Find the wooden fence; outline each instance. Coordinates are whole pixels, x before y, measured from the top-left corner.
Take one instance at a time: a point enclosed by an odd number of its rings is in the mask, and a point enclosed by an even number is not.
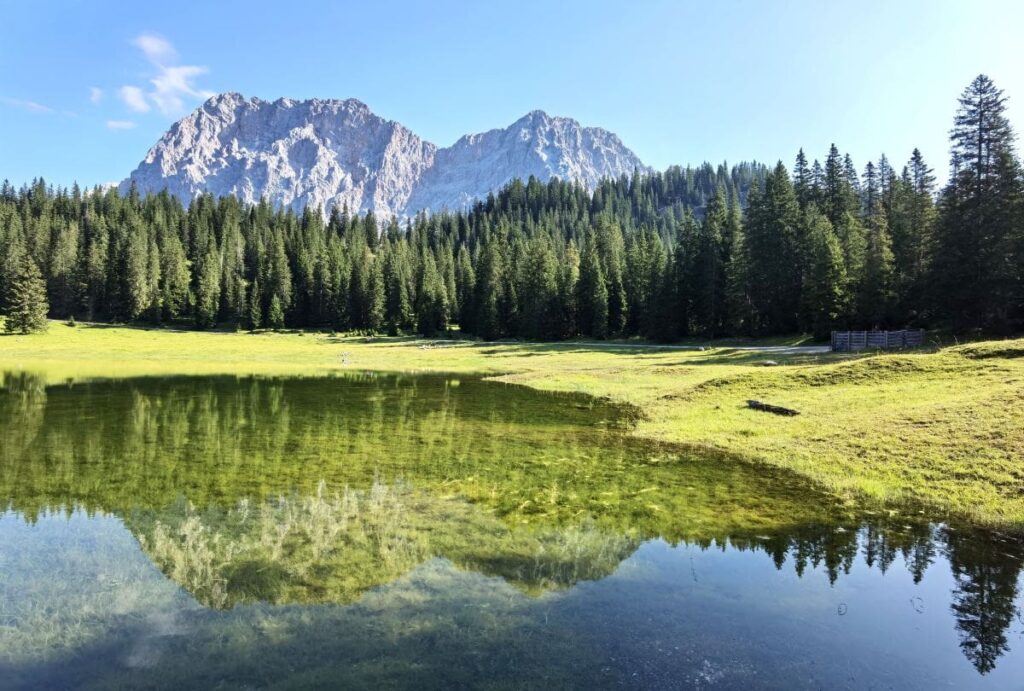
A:
[[[868,349],[897,349],[919,347],[924,344],[924,330],[901,330],[899,331],[833,331],[831,338],[831,350],[838,352],[850,352]]]

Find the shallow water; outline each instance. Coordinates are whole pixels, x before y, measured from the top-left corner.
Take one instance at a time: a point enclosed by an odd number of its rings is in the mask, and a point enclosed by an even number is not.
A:
[[[1009,538],[915,513],[872,512],[841,504],[786,473],[638,442],[626,435],[632,411],[587,398],[455,377],[359,375],[323,378],[147,378],[48,385],[25,373],[4,375],[0,398],[0,585],[0,688],[399,686],[725,688],[1024,688],[1024,618],[1020,593],[1023,549]]]

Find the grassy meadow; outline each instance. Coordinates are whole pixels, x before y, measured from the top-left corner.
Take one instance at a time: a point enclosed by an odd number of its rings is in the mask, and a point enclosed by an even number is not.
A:
[[[718,451],[733,457],[793,470],[846,499],[876,501],[891,508],[924,505],[964,518],[1017,531],[1024,531],[1024,340],[994,341],[912,352],[852,356],[742,350],[724,342],[699,351],[629,345],[492,343],[342,336],[313,333],[256,333],[201,332],[86,325],[71,327],[54,321],[45,334],[0,337],[0,371],[33,371],[55,384],[70,379],[182,374],[306,374],[336,370],[473,372],[540,389],[580,392],[634,405],[640,416],[632,433],[643,438]],[[744,402],[751,398],[800,410],[798,417],[782,417],[748,409]]]

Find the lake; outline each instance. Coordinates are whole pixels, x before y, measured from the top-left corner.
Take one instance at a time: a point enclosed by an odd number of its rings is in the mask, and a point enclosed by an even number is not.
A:
[[[1024,684],[1024,618],[1021,595],[1024,548],[1011,537],[953,522],[920,510],[886,511],[840,501],[789,474],[714,454],[645,443],[628,435],[635,411],[583,396],[547,393],[469,377],[364,374],[300,378],[195,377],[76,381],[53,385],[30,373],[7,373],[0,395],[0,688],[486,687],[769,688],[1023,688]]]

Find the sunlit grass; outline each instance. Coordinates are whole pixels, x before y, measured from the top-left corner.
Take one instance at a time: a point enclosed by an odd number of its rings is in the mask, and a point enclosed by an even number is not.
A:
[[[541,389],[579,392],[633,404],[643,415],[631,434],[655,440],[707,448],[793,470],[844,496],[873,498],[892,503],[920,502],[980,521],[1021,527],[1024,519],[1024,340],[981,343],[935,351],[853,357],[750,352],[727,347],[698,351],[622,347],[606,348],[577,343],[539,344],[436,343],[414,339],[368,339],[309,333],[215,333],[89,326],[68,327],[54,322],[46,334],[0,338],[0,369],[40,371],[51,382],[90,377],[219,373],[290,374],[353,370],[475,372]],[[783,418],[745,408],[748,397],[798,409],[799,417]],[[780,366],[764,366],[769,359]]]

